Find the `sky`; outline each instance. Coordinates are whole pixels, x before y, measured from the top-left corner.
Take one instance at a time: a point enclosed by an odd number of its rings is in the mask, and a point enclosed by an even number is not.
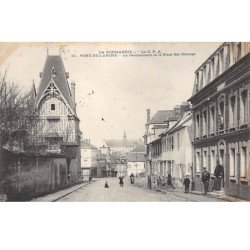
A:
[[[80,126],[84,138],[90,139],[91,143],[97,146],[101,146],[104,139],[121,139],[125,130],[128,139],[141,139],[145,131],[146,115],[146,109],[151,108],[151,118],[157,110],[172,109],[176,105],[187,100],[191,95],[194,82],[194,72],[217,48],[222,43],[11,43],[0,43],[0,71],[3,75],[4,70],[8,69],[7,78],[18,84],[23,91],[31,89],[33,79],[37,88],[40,81],[39,74],[43,69],[47,54],[61,54],[66,71],[69,72],[69,81],[74,80],[76,84],[76,92],[77,114],[81,121]]]

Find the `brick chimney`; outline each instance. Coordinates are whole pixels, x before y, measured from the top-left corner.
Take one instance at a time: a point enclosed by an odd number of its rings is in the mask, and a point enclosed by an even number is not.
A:
[[[145,110],[147,111],[147,123],[151,122],[150,121],[150,109]]]
[[[76,109],[75,96],[75,81],[71,81],[70,83],[71,87],[71,91],[72,99],[74,107],[74,109]]]

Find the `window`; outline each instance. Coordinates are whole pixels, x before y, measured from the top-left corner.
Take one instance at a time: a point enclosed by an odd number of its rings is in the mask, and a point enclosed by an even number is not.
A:
[[[207,151],[204,151],[203,154],[203,167],[207,168],[207,164],[208,166],[207,161]]]
[[[178,132],[177,137],[177,145],[179,151],[180,145],[180,137]]]
[[[245,90],[241,92],[240,99],[241,100],[240,105],[240,118],[241,124],[245,124],[249,121],[247,121],[248,117],[247,112],[248,112],[247,109],[248,111],[247,104],[247,90]]]
[[[219,107],[218,122],[219,130],[223,130],[224,128],[224,96],[221,101],[219,103]]]
[[[200,172],[200,152],[196,152],[196,172]]]
[[[235,155],[235,148],[231,148],[230,151],[230,177],[235,177],[235,162],[236,158]]]
[[[215,169],[216,161],[215,150],[211,150],[211,169],[210,170],[211,174],[213,174]]]
[[[225,70],[229,68],[230,66],[230,46],[228,45],[229,46],[225,46]]]
[[[55,104],[51,104],[51,110],[55,110]]]
[[[196,137],[199,137],[200,133],[200,117],[197,113],[196,118]]]
[[[239,43],[241,42],[237,43],[237,59],[238,61],[241,57],[241,43]]]
[[[240,160],[240,175],[242,178],[246,178],[247,176],[247,148],[245,147],[241,147]]]
[[[229,114],[229,126],[231,127],[235,127],[236,123],[235,125],[235,118],[236,112],[235,107],[236,109],[235,100],[235,96],[232,96],[230,99]]]
[[[224,64],[225,66],[224,61],[224,50],[223,48],[220,52],[220,75],[224,70]]]
[[[203,135],[207,135],[207,111],[204,111],[203,114]]]
[[[211,107],[210,112],[210,131],[211,133],[215,132],[215,107],[213,107],[215,106]]]

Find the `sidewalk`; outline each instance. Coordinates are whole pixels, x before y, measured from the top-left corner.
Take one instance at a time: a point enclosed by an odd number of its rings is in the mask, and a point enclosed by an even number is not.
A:
[[[197,191],[191,191],[188,193],[184,193],[184,190],[181,188],[173,188],[165,186],[158,186],[154,183],[152,183],[152,190],[159,191],[166,194],[170,193],[175,195],[178,196],[186,198],[189,200],[193,200],[192,199],[190,195],[199,195],[202,197],[207,197],[217,199],[224,201],[235,202],[244,202],[244,200],[239,199],[231,197],[225,195],[224,192],[209,192],[207,196],[204,196],[204,193]],[[148,188],[147,185],[147,179],[145,178],[136,178],[135,183],[135,185],[140,186],[138,187]],[[192,201],[196,201],[198,200],[194,200]]]
[[[77,190],[78,190],[88,185],[90,183],[88,182],[84,182],[86,183],[82,183],[60,191],[40,197],[36,199],[31,200],[31,202],[54,202]]]
[[[244,202],[244,200],[240,199],[239,199],[225,195],[225,193],[223,192],[217,191],[219,192],[213,191],[215,192],[208,192],[207,196],[213,198],[220,199],[225,201],[234,202]],[[204,193],[203,192],[195,191],[190,191],[190,193],[197,195],[204,195]]]

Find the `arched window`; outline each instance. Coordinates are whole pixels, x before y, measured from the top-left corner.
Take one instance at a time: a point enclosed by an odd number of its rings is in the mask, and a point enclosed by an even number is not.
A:
[[[224,130],[225,116],[225,95],[223,94],[221,94],[218,99],[218,126],[219,130]]]

